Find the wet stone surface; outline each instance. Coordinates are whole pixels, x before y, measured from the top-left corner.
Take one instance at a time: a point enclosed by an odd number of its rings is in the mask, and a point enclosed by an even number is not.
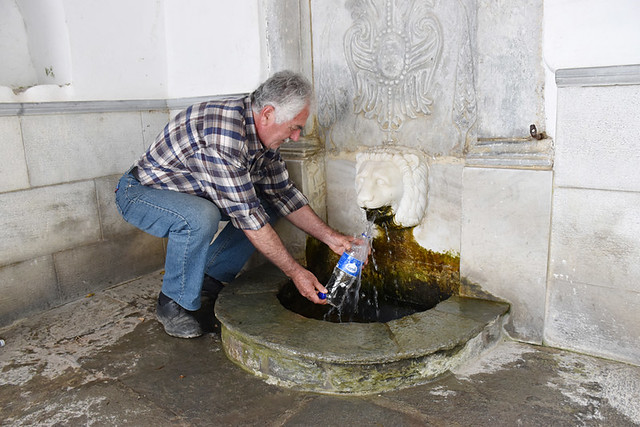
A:
[[[446,305],[445,311],[427,310],[384,323],[331,323],[302,316],[284,307],[281,301],[282,292],[289,284],[287,277],[270,274],[272,267],[262,267],[266,279],[254,276],[240,277],[222,292],[216,305],[216,314],[221,323],[223,346],[230,358],[249,371],[269,382],[299,390],[338,394],[368,394],[415,385],[435,378],[463,361],[478,355],[481,351],[495,344],[498,339],[502,317],[508,309],[508,304],[466,299],[454,295]],[[252,289],[251,295],[241,291],[246,286]],[[260,293],[260,283],[265,288]]]
[[[193,340],[183,340],[167,336],[153,317],[156,295],[160,288],[161,275],[153,274],[0,329],[0,337],[7,342],[0,350],[0,425],[15,426],[50,425],[104,425],[169,426],[248,425],[303,426],[319,425],[406,426],[438,425],[447,426],[537,426],[542,425],[569,426],[640,425],[640,409],[637,404],[640,393],[640,367],[600,359],[563,351],[504,340],[480,357],[427,384],[368,396],[335,396],[295,391],[268,384],[241,369],[225,356],[218,331]]]

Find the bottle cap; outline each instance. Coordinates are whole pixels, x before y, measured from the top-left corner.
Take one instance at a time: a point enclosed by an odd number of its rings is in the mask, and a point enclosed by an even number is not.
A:
[[[318,297],[322,300],[326,299],[326,294],[321,292],[318,292]]]

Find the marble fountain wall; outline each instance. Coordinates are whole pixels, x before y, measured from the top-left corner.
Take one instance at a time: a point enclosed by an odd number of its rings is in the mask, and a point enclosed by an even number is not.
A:
[[[519,14],[501,4],[480,8],[477,1],[460,0],[451,2],[339,1],[312,2],[314,80],[318,96],[318,122],[326,150],[327,194],[327,215],[331,226],[353,233],[362,227],[363,216],[355,201],[355,154],[373,147],[397,144],[421,150],[429,162],[427,213],[415,236],[421,245],[436,252],[459,253],[461,276],[471,285],[461,288],[461,294],[474,297],[485,291],[512,304],[512,315],[505,328],[516,339],[542,343],[551,202],[551,141],[531,138],[529,127],[544,128],[542,89],[544,77],[540,64],[540,28],[526,23],[530,18],[541,19],[542,3],[528,0]],[[495,25],[501,15],[509,24]]]
[[[472,40],[476,24],[475,12],[466,10],[471,5],[460,2],[441,10],[429,2],[336,2],[299,2],[297,10],[288,4],[286,9],[274,1],[267,3],[267,34],[270,67],[305,70],[304,61],[287,49],[291,40],[304,40],[304,15],[309,13],[312,41],[293,46],[311,51],[318,107],[315,120],[302,143],[283,146],[283,154],[288,161],[296,160],[293,177],[300,168],[303,188],[322,170],[314,164],[319,155],[325,160],[325,180],[320,189],[325,191],[326,216],[330,224],[344,232],[360,233],[366,225],[364,215],[356,201],[356,170],[364,152],[380,147],[405,151],[407,164],[420,164],[414,159],[422,158],[428,161],[428,180],[414,185],[430,189],[424,222],[415,227],[418,242],[431,251],[461,254],[461,223],[465,221],[463,201],[465,154],[473,149],[480,166],[485,166],[486,149],[477,145],[477,100]],[[222,293],[216,305],[216,314],[222,325],[222,339],[227,355],[249,371],[274,383],[328,393],[367,393],[419,383],[430,378],[432,356],[452,353],[451,361],[434,363],[443,366],[467,359],[456,354],[461,349],[476,349],[476,339],[490,345],[502,332],[489,329],[505,324],[501,312],[482,326],[490,328],[471,339],[467,335],[452,346],[450,336],[457,336],[467,308],[456,308],[452,323],[437,329],[439,311],[450,303],[493,304],[499,303],[453,297],[432,309],[383,324],[331,324],[318,328],[317,322],[294,314],[277,301],[276,294],[282,283],[262,283],[263,270],[253,270],[242,276]],[[469,286],[460,292],[462,296],[507,299],[478,283],[469,282]],[[393,371],[397,363],[404,366],[424,366],[416,379],[411,373]],[[390,354],[368,354],[372,343],[374,348],[392,348]],[[290,245],[297,238],[284,229],[282,234]],[[343,339],[344,333],[355,328],[359,331],[353,338]],[[378,345],[376,332],[382,328],[384,345]],[[385,372],[384,378],[372,377],[370,370]],[[311,338],[334,327],[328,337]],[[313,183],[305,190],[320,196]],[[313,150],[314,136],[321,151]],[[409,383],[395,383],[396,379],[410,379]],[[354,378],[345,384],[335,379]],[[506,142],[499,138],[488,145]],[[512,316],[506,326],[514,328]],[[542,155],[547,174],[549,164]],[[353,341],[356,347],[344,346]],[[295,337],[302,337],[300,346]]]
[[[356,234],[365,220],[355,200],[356,154],[372,147],[400,144],[421,150],[429,161],[428,204],[419,240],[427,249],[460,253],[460,275],[469,285],[460,292],[473,297],[479,289],[511,304],[511,316],[504,330],[516,340],[559,347],[640,364],[640,329],[632,314],[639,305],[637,259],[640,251],[637,204],[637,150],[630,149],[633,134],[637,132],[639,66],[550,70],[543,62],[543,20],[565,22],[559,15],[545,16],[543,0],[485,2],[480,0],[434,1],[323,1],[300,2],[299,11],[280,11],[282,21],[298,23],[302,35],[309,29],[312,40],[295,46],[302,55],[285,57],[286,47],[270,47],[272,67],[294,65],[304,71],[307,57],[312,57],[312,74],[318,98],[317,118],[310,133],[317,135],[324,154],[326,210],[320,211],[335,228]],[[281,38],[285,25],[273,25],[271,34]],[[558,92],[545,100],[545,85]],[[288,13],[299,13],[299,20],[282,19]]]

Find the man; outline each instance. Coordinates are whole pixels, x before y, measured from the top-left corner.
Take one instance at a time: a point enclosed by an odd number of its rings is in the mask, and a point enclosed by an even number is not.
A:
[[[301,295],[315,303],[324,304],[317,292],[327,293],[325,287],[290,255],[271,225],[279,214],[301,229],[324,243],[338,254],[349,248],[352,237],[334,231],[318,217],[309,206],[306,198],[291,182],[278,149],[286,139],[297,141],[309,115],[313,95],[310,83],[301,75],[284,70],[272,76],[248,97],[201,103],[191,106],[171,120],[147,151],[121,179],[116,190],[116,203],[125,220],[146,232],[159,237],[168,237],[164,279],[156,309],[157,317],[169,335],[185,338],[201,336],[202,330],[192,313],[199,308],[204,277],[209,285],[227,283],[233,279],[256,248],[292,279]],[[211,244],[221,220],[230,221]]]

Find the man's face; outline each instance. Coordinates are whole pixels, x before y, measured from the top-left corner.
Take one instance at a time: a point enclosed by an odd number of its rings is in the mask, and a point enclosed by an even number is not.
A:
[[[276,123],[275,118],[275,111],[271,105],[263,108],[256,120],[256,128],[260,139],[265,147],[269,149],[277,149],[287,138],[296,141],[299,139],[301,132],[305,125],[309,114],[309,106],[305,107],[299,114],[289,121],[281,123]]]

